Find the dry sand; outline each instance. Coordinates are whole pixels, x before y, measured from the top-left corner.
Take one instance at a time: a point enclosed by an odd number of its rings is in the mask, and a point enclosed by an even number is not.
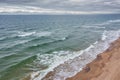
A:
[[[111,44],[111,45],[105,52],[101,53],[98,55],[97,54],[97,58],[90,63],[86,65],[86,67],[81,70],[83,71],[81,71],[74,76],[70,78],[65,79],[68,80],[120,80],[120,37],[119,39],[115,41],[112,43]],[[48,77],[54,74],[55,73],[50,72],[49,74],[44,77]],[[22,80],[31,80],[30,77],[27,77]],[[51,80],[50,78],[49,80]]]
[[[83,70],[78,73],[74,76],[70,78],[66,79],[67,80],[120,80],[120,39],[117,40],[110,44],[112,45],[104,52],[98,55],[96,59],[91,62],[92,63],[87,64],[85,68],[83,68]]]

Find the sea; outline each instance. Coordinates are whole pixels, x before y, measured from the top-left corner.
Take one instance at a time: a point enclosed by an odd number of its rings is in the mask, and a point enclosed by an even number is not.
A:
[[[42,79],[47,73],[51,71],[55,71],[55,75],[50,79],[48,80],[64,80],[68,77],[72,76],[82,69],[85,65],[91,61],[96,58],[96,55],[104,51],[109,47],[110,43],[120,37],[120,14],[94,14],[90,15],[0,15],[0,80],[21,80],[26,76],[31,76],[32,80],[42,80]],[[65,66],[61,66],[62,63]],[[47,80],[49,79],[45,79],[43,80]]]

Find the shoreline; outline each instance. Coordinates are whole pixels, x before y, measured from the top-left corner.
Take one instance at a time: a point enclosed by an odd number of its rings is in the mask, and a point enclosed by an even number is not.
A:
[[[120,62],[120,38],[111,43],[110,47],[105,51],[102,53],[98,54],[96,59],[95,59],[91,62],[86,65],[83,69],[74,76],[66,79],[67,80],[119,80],[120,78],[120,68],[119,70],[120,65],[119,60]]]
[[[60,79],[64,80],[62,79],[67,80],[104,80],[104,79],[104,77],[99,79],[96,78],[103,73],[105,73],[102,70],[106,65],[113,55],[111,54],[117,51],[113,51],[115,50],[120,50],[120,38],[119,38],[115,40],[110,43],[108,48],[107,48],[102,52],[97,53],[95,58],[92,60],[90,59],[91,61],[84,65],[83,66],[80,71],[79,68],[81,67],[77,67],[77,72],[76,74],[72,74],[71,72],[72,76],[69,75],[70,72],[68,71],[72,71],[71,70],[73,71],[74,69],[72,70],[71,64],[70,66],[69,64],[73,63],[73,67],[74,66],[77,66],[73,62],[75,61],[73,60],[77,59],[77,61],[78,65],[81,61],[79,60],[83,60],[83,64],[85,59],[78,57],[72,60],[70,61],[74,61],[72,62],[66,62],[63,64],[58,65],[60,66],[55,67],[53,71],[48,72],[42,79],[39,79],[39,77],[38,77],[39,75],[35,75],[34,78],[31,78],[31,74],[23,78],[22,80],[29,80],[33,79],[37,80],[58,80],[58,79],[62,80]],[[60,78],[59,76],[59,72],[61,72],[61,70],[63,70],[62,73],[65,70],[67,70],[67,73],[65,73],[63,74],[69,76],[65,78],[63,77]],[[89,57],[87,58],[92,58],[88,55],[84,54],[84,55],[80,57],[89,56]],[[106,80],[115,80],[116,79],[105,79]],[[56,75],[56,77],[58,76],[59,78],[54,79]],[[101,46],[97,46],[98,49]],[[64,68],[64,69],[60,69],[60,68]],[[110,70],[106,70],[107,72]],[[117,78],[116,80],[119,80]],[[92,79],[95,78],[97,79]],[[37,79],[35,79],[36,77]],[[118,52],[119,53],[120,51]],[[118,55],[119,57],[119,54]]]

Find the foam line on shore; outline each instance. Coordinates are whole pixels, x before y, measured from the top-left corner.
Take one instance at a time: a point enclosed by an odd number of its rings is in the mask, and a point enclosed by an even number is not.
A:
[[[68,56],[68,58],[64,59],[61,61],[58,60],[58,62],[53,63],[53,65],[48,69],[47,70],[43,71],[43,73],[39,71],[38,72],[35,72],[31,75],[31,77],[33,80],[41,80],[42,79],[42,80],[47,80],[50,79],[50,80],[65,80],[65,79],[74,75],[83,69],[82,69],[87,64],[93,60],[94,60],[99,53],[101,53],[106,50],[109,46],[109,44],[115,40],[120,36],[120,30],[117,31],[104,31],[104,33],[103,33],[100,41],[96,41],[95,43],[89,46],[88,48],[86,48],[85,50],[81,50],[81,51],[73,52],[74,54],[72,55],[72,57]],[[36,78],[36,75],[38,75]],[[36,74],[35,76],[34,74]],[[39,76],[38,74],[40,74]],[[38,74],[35,73],[38,73]],[[75,55],[73,56],[73,55]]]

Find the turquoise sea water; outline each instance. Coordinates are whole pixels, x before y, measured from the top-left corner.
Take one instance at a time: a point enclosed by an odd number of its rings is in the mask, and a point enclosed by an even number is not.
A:
[[[120,28],[120,15],[118,14],[112,14],[110,15],[0,15],[0,80],[18,80],[20,79],[29,73],[39,71],[41,71],[41,74],[43,74],[42,71],[48,69],[53,66],[53,62],[55,66],[55,63],[59,64],[59,60],[63,61],[68,59],[72,56],[76,55],[78,50],[79,51],[85,49],[95,42],[100,40],[102,36],[104,38],[103,34],[106,30],[109,34],[109,31],[113,31],[115,32],[119,30]]]

